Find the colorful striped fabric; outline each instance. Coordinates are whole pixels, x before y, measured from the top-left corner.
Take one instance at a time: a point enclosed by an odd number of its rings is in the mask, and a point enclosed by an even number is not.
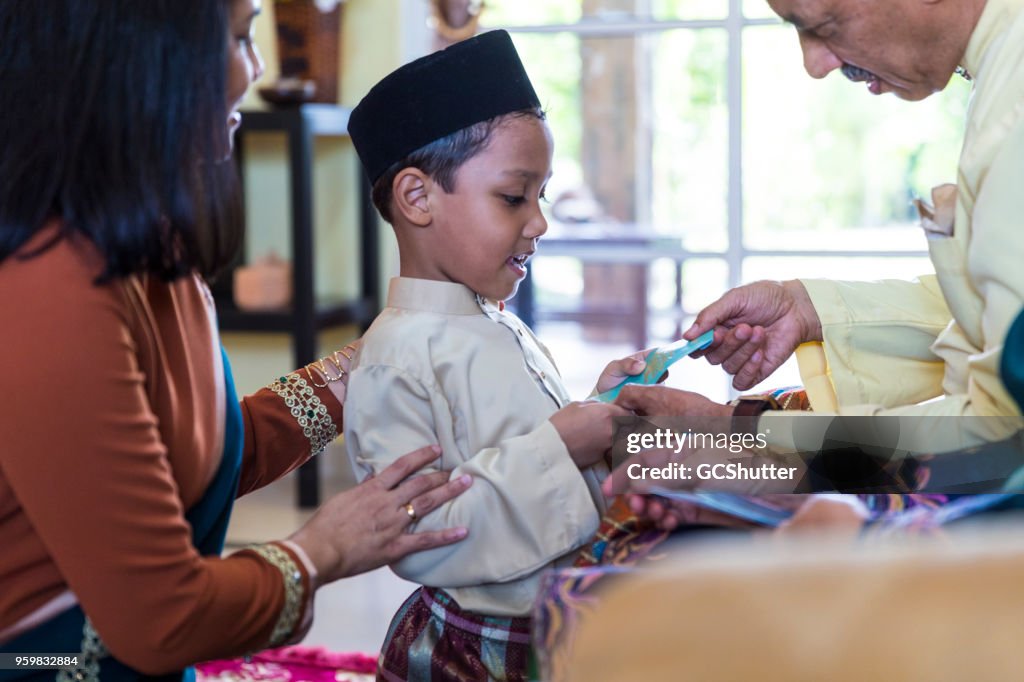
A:
[[[599,584],[605,585],[617,575],[631,572],[638,565],[646,561],[655,561],[664,555],[656,551],[670,534],[657,528],[652,522],[640,519],[630,510],[623,496],[615,499],[605,515],[593,540],[580,550],[573,568],[549,572],[544,578],[533,616],[535,649],[542,680],[563,680],[572,636],[580,618],[595,608],[599,600],[599,590],[592,589]]]
[[[409,681],[422,682],[475,682],[484,680],[498,682],[525,682],[534,678],[530,642],[530,619],[526,617],[505,617],[487,616],[463,610],[444,590],[422,586],[406,600],[392,621],[378,663],[377,679],[389,682]]]

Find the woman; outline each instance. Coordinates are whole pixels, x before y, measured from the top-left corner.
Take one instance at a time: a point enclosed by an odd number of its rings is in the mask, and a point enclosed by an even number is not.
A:
[[[291,538],[219,558],[233,498],[274,481],[322,449],[340,431],[347,351],[274,380],[268,388],[238,402],[217,335],[212,300],[203,280],[229,261],[238,242],[237,187],[228,155],[239,102],[263,67],[250,35],[259,0],[51,0],[8,0],[0,7],[0,178],[0,323],[6,331],[0,367],[5,390],[0,409],[0,652],[76,653],[78,679],[123,679],[180,673],[196,661],[238,655],[295,640],[308,628],[316,586],[397,560],[412,551],[448,544],[465,536],[464,528],[409,535],[409,523],[460,493],[470,484],[467,477],[448,482],[444,473],[403,480],[438,455],[431,447],[406,456],[375,479],[332,499]],[[28,677],[33,671],[6,671],[2,676]]]

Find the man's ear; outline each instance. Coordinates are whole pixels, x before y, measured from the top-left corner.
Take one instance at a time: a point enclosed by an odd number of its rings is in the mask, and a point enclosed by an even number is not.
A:
[[[395,176],[392,186],[395,208],[408,222],[420,227],[426,227],[431,223],[432,219],[428,197],[429,191],[433,183],[432,179],[420,170],[413,167],[409,167],[402,170]]]

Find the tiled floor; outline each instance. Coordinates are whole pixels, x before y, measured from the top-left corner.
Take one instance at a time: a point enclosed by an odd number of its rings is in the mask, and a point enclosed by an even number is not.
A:
[[[387,569],[381,569],[364,575],[337,582],[320,590],[317,595],[315,625],[305,640],[305,644],[326,646],[333,650],[377,651],[393,614],[415,586],[395,576]],[[295,481],[290,477],[240,500],[236,507],[229,532],[229,544],[236,546],[289,536],[310,514],[294,508]],[[572,396],[582,399],[589,393],[597,376],[609,360],[627,355],[636,349],[621,345],[584,344],[575,325],[548,324],[538,330],[540,337],[548,346],[559,365]],[[702,361],[684,360],[672,370],[669,385],[701,392],[713,399],[726,400],[728,392],[727,384],[720,370]],[[335,444],[320,456],[324,496],[336,493],[352,485],[343,448]],[[780,371],[772,383],[777,386],[795,382],[792,367]]]

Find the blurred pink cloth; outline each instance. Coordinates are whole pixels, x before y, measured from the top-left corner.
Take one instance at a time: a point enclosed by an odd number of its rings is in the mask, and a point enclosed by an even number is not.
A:
[[[232,682],[241,680],[294,682],[361,682],[372,679],[376,669],[377,655],[355,652],[332,652],[323,647],[290,646],[261,652],[245,658],[212,661],[196,665],[197,682]]]

